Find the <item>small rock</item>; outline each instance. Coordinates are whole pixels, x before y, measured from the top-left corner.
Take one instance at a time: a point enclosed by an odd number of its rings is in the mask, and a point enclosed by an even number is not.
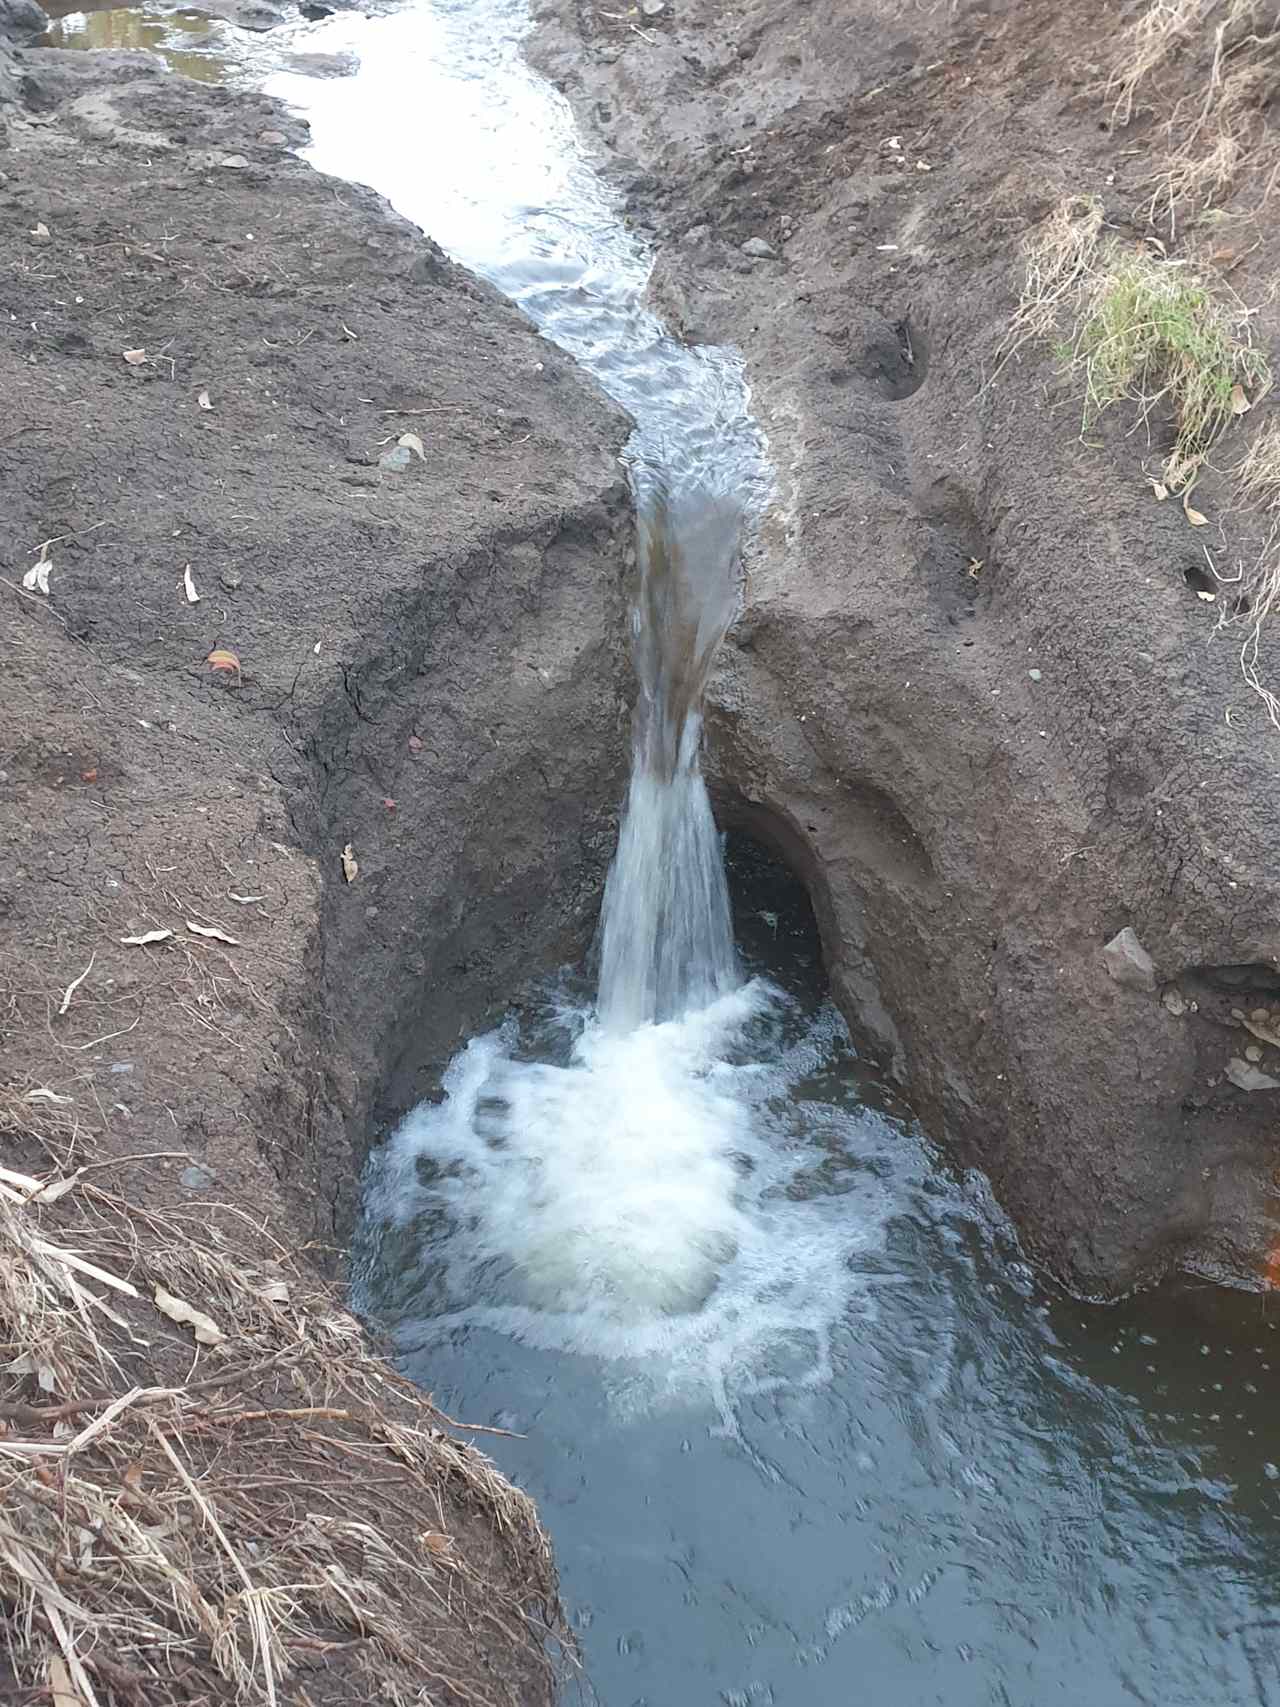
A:
[[[286,144],[288,139],[283,131],[268,129],[261,132],[258,139],[260,143],[270,146],[282,146]]]
[[[40,244],[49,244],[52,240],[50,230],[45,223],[40,222],[31,230],[29,234],[34,242]]]
[[[1155,991],[1156,975],[1153,961],[1131,928],[1126,926],[1101,951],[1111,978],[1124,987],[1144,991]]]
[[[1249,1016],[1252,1021],[1259,1024],[1267,1024],[1270,1018],[1270,1014],[1268,1008],[1256,1008],[1251,1011]]]
[[[1246,1017],[1244,1011],[1237,1007],[1230,1008],[1230,1017],[1237,1021],[1243,1021]]]
[[[187,1189],[201,1191],[209,1189],[215,1181],[216,1176],[212,1170],[200,1164],[194,1164],[183,1169],[179,1176],[180,1183]]]
[[[226,591],[236,591],[242,584],[242,576],[237,572],[230,570],[225,570],[219,573],[219,583]]]
[[[1174,1017],[1179,1017],[1187,1012],[1187,1004],[1180,991],[1175,988],[1170,988],[1164,992],[1161,999],[1164,1006]]]
[[[305,75],[319,77],[339,77],[351,75],[359,68],[359,58],[353,53],[334,53],[301,51],[284,56],[285,67]]]
[[[378,459],[378,466],[387,471],[401,472],[407,469],[410,465],[412,453],[409,447],[401,445],[396,445],[383,452]]]
[[[711,228],[709,224],[702,223],[691,227],[685,232],[684,240],[689,244],[696,245],[705,241],[711,236]]]
[[[221,167],[238,170],[248,168],[250,164],[249,160],[243,155],[234,154],[221,157],[218,163]]]
[[[666,0],[642,0],[641,7],[642,15],[647,19],[656,19],[662,17],[667,9]]]
[[[1263,1053],[1260,1047],[1256,1045],[1251,1045],[1246,1047],[1244,1054],[1247,1061],[1255,1064],[1261,1061]]]
[[[753,258],[776,258],[776,250],[767,241],[760,237],[752,237],[745,241],[741,246],[742,253]]]
[[[1028,671],[1028,678],[1034,682],[1040,682],[1042,678],[1042,673],[1038,668],[1033,668]]]
[[[1280,1081],[1239,1057],[1232,1057],[1228,1063],[1225,1076],[1236,1087],[1249,1092],[1276,1089],[1280,1089]]]

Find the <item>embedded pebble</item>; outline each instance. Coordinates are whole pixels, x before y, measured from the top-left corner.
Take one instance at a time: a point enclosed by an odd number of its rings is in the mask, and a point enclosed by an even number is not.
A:
[[[180,1183],[185,1187],[192,1190],[207,1190],[214,1182],[216,1176],[212,1170],[200,1164],[192,1164],[182,1170],[179,1176]]]
[[[760,237],[751,237],[741,245],[742,252],[746,255],[753,258],[776,258],[776,250],[764,239]]]
[[[1154,991],[1157,982],[1154,963],[1131,927],[1126,926],[1101,950],[1108,972],[1113,980],[1125,987],[1143,991]]]

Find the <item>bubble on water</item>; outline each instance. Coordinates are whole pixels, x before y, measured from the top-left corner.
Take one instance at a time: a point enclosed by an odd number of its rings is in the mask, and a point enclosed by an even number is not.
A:
[[[471,1041],[444,1075],[444,1100],[413,1110],[372,1163],[365,1196],[366,1245],[399,1230],[417,1261],[411,1307],[397,1312],[403,1346],[429,1344],[461,1324],[491,1327],[528,1345],[608,1359],[618,1366],[612,1394],[626,1408],[645,1405],[660,1391],[712,1390],[727,1423],[736,1398],[822,1385],[831,1373],[830,1333],[859,1289],[857,1256],[883,1247],[892,1199],[870,1169],[858,1173],[856,1205],[816,1184],[833,1167],[832,1142],[885,1128],[883,1118],[864,1110],[824,1126],[795,1092],[844,1042],[843,1026],[832,1010],[805,1021],[782,991],[757,979],[684,1018],[614,1036],[580,1012],[570,1059],[563,1065],[521,1059],[513,1024]]]

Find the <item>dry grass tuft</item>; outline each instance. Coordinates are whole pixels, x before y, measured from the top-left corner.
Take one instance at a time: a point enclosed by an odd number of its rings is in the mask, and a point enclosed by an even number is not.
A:
[[[1226,194],[1246,165],[1270,152],[1264,112],[1280,84],[1280,7],[1272,0],[1152,0],[1121,35],[1108,86],[1114,124],[1120,128],[1133,121],[1138,93],[1174,58],[1190,59],[1201,88],[1175,105],[1167,123],[1172,146],[1166,162],[1150,175],[1150,219],[1165,219],[1174,235],[1182,206],[1201,213]]]
[[[554,1676],[546,1642],[563,1638],[550,1550],[531,1503],[480,1454],[451,1436],[431,1402],[371,1352],[358,1325],[282,1250],[275,1261],[246,1260],[207,1212],[198,1218],[143,1209],[96,1183],[91,1165],[41,1177],[0,1169],[0,1627],[16,1677],[61,1707],[214,1702],[376,1701],[398,1707],[457,1702],[503,1707],[550,1695]],[[7,1101],[8,1131],[56,1148],[57,1126],[35,1117],[23,1091]],[[194,1333],[155,1301],[173,1293],[193,1308]],[[167,1359],[174,1379],[148,1380]]]
[[[1236,484],[1247,504],[1269,512],[1280,511],[1280,424],[1272,424],[1256,434],[1244,456],[1235,469]]]

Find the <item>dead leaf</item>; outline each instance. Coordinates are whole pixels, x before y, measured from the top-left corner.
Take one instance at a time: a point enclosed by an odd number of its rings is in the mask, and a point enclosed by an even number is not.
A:
[[[207,655],[206,662],[215,670],[221,670],[233,672],[237,674],[241,673],[241,664],[238,655],[227,649],[219,648],[212,651]]]
[[[208,389],[202,389],[198,395],[198,405],[201,410],[208,411],[212,411],[214,406],[211,401]]]
[[[48,1659],[48,1682],[51,1699],[51,1707],[85,1707],[84,1699],[79,1690],[74,1687],[65,1662],[60,1653],[50,1652]]]
[[[24,573],[22,581],[23,588],[28,591],[35,591],[45,596],[49,596],[49,582],[50,572],[53,566],[51,560],[43,553],[38,562]]]
[[[22,1099],[27,1102],[45,1101],[61,1105],[73,1104],[74,1099],[70,1096],[62,1095],[44,1087],[40,1087],[27,1091]]]
[[[126,350],[122,352],[123,360],[128,364],[134,366],[142,365],[147,360],[145,348]]]
[[[91,960],[82,973],[67,986],[58,1010],[58,1015],[63,1016],[67,1013],[75,990],[84,982],[92,968],[96,959],[96,950],[91,956]]]
[[[425,461],[424,447],[421,439],[416,433],[406,432],[399,437],[397,441],[398,446],[406,448],[416,454],[420,460]]]
[[[1169,496],[1169,488],[1163,482],[1147,475],[1156,501],[1165,502]]]
[[[1231,407],[1233,415],[1240,416],[1250,411],[1254,405],[1238,382],[1233,387],[1231,395]]]
[[[84,1168],[77,1168],[73,1173],[47,1183],[29,1197],[28,1201],[46,1204],[56,1202],[76,1186],[84,1172]]]
[[[183,584],[186,599],[189,604],[194,604],[200,602],[200,596],[195,587],[190,564],[187,564],[184,569]]]
[[[130,946],[143,946],[164,941],[175,935],[171,929],[157,929],[133,936],[129,936],[119,939],[122,944]]]
[[[348,843],[344,846],[341,856],[342,868],[345,880],[349,884],[355,881],[359,872],[359,867],[352,844]]]
[[[239,940],[229,935],[216,927],[205,927],[187,919],[186,924],[187,929],[197,936],[214,939],[232,946],[240,946]]]
[[[423,1546],[434,1555],[441,1556],[447,1554],[452,1548],[452,1539],[446,1534],[436,1531],[428,1531],[423,1533],[421,1540]]]
[[[1188,501],[1188,495],[1184,494],[1183,501],[1184,514],[1190,525],[1197,527],[1209,525],[1209,519],[1201,512],[1191,506]]]
[[[98,772],[96,767],[81,772],[81,781],[87,784],[93,784],[97,782],[98,778]]]
[[[259,1297],[265,1301],[275,1303],[288,1303],[290,1295],[287,1283],[281,1279],[268,1281],[259,1291]]]
[[[411,752],[417,753],[421,751],[424,744],[419,736],[415,734],[411,734],[408,739],[408,746]]]
[[[41,242],[49,240],[51,235],[50,231],[45,223],[39,222],[36,227],[31,229],[29,234]]]
[[[126,1469],[123,1479],[126,1486],[134,1492],[142,1488],[144,1472],[142,1463],[134,1460]]]
[[[154,1302],[161,1311],[173,1321],[181,1325],[191,1325],[197,1343],[210,1346],[224,1343],[226,1336],[210,1316],[194,1307],[186,1301],[157,1286],[154,1295]]]
[[[267,897],[264,895],[244,895],[233,892],[228,892],[229,898],[235,902],[242,905],[248,905],[264,901]]]

